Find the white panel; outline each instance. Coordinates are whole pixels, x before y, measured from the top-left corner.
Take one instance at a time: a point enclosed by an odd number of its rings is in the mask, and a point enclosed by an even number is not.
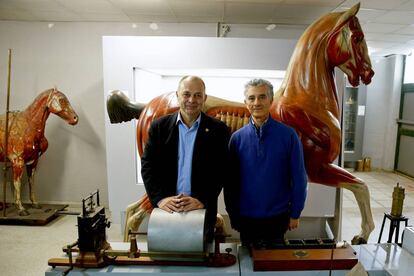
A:
[[[113,21],[117,22],[124,21],[129,21],[130,19],[125,14],[121,12],[115,13],[116,12],[110,13],[106,13],[98,12],[100,13],[94,12],[79,12],[78,14],[80,19],[81,19],[86,22],[87,21],[96,21],[109,22]]]
[[[125,0],[118,0],[113,4],[123,9],[125,13],[131,14],[136,13],[140,14],[155,15],[165,14],[172,15],[171,10],[166,0],[141,0],[137,1]]]
[[[384,33],[393,32],[398,30],[405,26],[406,25],[398,24],[390,24],[378,23],[370,22],[368,23],[363,25],[363,30],[368,33],[372,32],[373,33]]]
[[[391,0],[393,1],[387,0],[362,0],[364,1],[358,0],[347,0],[340,6],[349,7],[350,7],[358,3],[361,3],[361,8],[374,9],[390,10],[401,5],[403,3],[408,2],[405,0]]]
[[[89,1],[81,0],[55,0],[63,6],[73,11],[77,12],[108,13],[113,13],[121,11],[113,5],[112,6],[111,1],[95,0],[87,0]]]
[[[308,6],[300,6],[282,5],[278,5],[276,9],[275,10],[275,14],[274,18],[305,18],[315,20],[319,18],[321,16],[330,12],[331,12],[332,8],[328,7],[319,7],[316,5],[312,5],[312,9]]]
[[[414,25],[410,25],[408,26],[400,29],[395,33],[399,34],[414,35]]]
[[[226,2],[225,7],[224,22],[243,22],[245,23],[250,22],[257,23],[259,17],[261,20],[272,19],[273,15],[275,11],[275,5],[262,4],[258,3],[244,3],[230,2]]]
[[[6,1],[10,4],[14,6],[22,9],[31,11],[35,10],[52,11],[57,11],[63,8],[62,7],[62,6],[57,2],[53,0],[35,0],[37,1],[29,0],[14,0],[12,1]]]
[[[400,5],[395,7],[394,9],[396,10],[409,11],[414,11],[414,1],[410,0],[411,1],[406,1],[406,2]]]
[[[41,21],[76,21],[81,20],[81,17],[77,14],[71,11],[62,9],[64,10],[53,11],[45,10],[35,10],[31,11],[31,15],[32,14]]]
[[[288,2],[285,4],[294,5],[299,5],[312,7],[313,6],[319,6],[330,7],[332,8],[337,6],[343,2],[343,0],[311,0],[313,1],[305,0],[291,0],[287,1],[284,2]]]
[[[180,16],[186,15],[201,16],[205,16],[218,17],[222,18],[224,10],[224,2],[218,1],[196,1],[178,0],[170,1],[170,5],[175,15]]]
[[[373,40],[385,41],[390,42],[396,42],[405,43],[413,39],[414,39],[414,36],[406,35],[393,34],[389,34],[385,36],[382,34],[377,34],[377,35]],[[414,44],[413,47],[414,49]]]
[[[408,11],[390,11],[375,19],[375,22],[385,23],[398,24],[414,24],[414,18],[412,12]]]
[[[103,37],[104,74],[104,92],[117,89],[133,91],[133,67],[148,68],[164,68],[168,69],[187,68],[223,68],[269,70],[285,70],[296,42],[291,40],[216,38],[152,37]],[[118,219],[121,212],[125,210],[126,204],[138,199],[144,192],[144,185],[136,185],[135,178],[136,171],[134,159],[136,155],[135,136],[135,126],[133,122],[111,125],[105,116],[106,121],[108,184],[110,206],[113,213],[114,220]],[[313,185],[310,191],[309,201],[314,195],[315,209],[313,209],[313,203],[309,203],[309,215],[325,216],[333,213],[331,207],[335,201],[334,195],[330,196],[323,192],[313,192],[313,188],[322,189],[328,188],[320,185]]]

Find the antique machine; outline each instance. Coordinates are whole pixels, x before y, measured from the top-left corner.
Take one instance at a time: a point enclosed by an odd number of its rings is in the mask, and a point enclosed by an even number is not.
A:
[[[220,267],[233,265],[236,261],[236,257],[230,253],[233,249],[227,248],[225,253],[220,253],[220,242],[224,237],[219,234],[215,235],[214,252],[210,253],[207,246],[204,228],[205,220],[205,209],[188,212],[171,214],[159,209],[155,209],[150,217],[148,229],[148,251],[144,251],[138,248],[136,237],[138,233],[130,231],[130,243],[129,250],[113,250],[106,240],[106,228],[110,226],[104,207],[99,205],[99,189],[82,200],[82,213],[78,217],[78,239],[75,243],[65,246],[62,250],[69,256],[65,258],[55,258],[49,259],[48,264],[53,267],[60,266],[68,266],[67,273],[74,267],[91,268],[101,267],[113,264],[118,265],[175,265]]]
[[[110,228],[110,223],[106,217],[104,207],[100,206],[99,197],[99,190],[97,190],[82,200],[82,213],[77,217],[78,235],[78,239],[75,243],[68,245],[63,248],[63,251],[67,253],[69,258],[67,259],[49,259],[49,265],[56,266],[97,267],[101,267],[105,265],[103,258],[102,251],[110,248],[109,244],[106,240],[106,227]],[[72,256],[72,252],[77,252],[78,254],[74,262]]]

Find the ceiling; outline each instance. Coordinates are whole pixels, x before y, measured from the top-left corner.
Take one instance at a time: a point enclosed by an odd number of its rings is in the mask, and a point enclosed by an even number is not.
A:
[[[262,33],[267,24],[276,24],[275,28],[269,31],[265,37],[284,38],[298,38],[305,28],[320,16],[333,11],[343,11],[361,1],[361,9],[357,15],[365,34],[370,53],[374,55],[409,54],[414,50],[414,0],[270,0],[0,0],[0,20],[59,22],[104,22],[157,23],[161,29],[163,23],[224,23],[230,26],[230,33],[232,24],[247,24],[244,26],[256,26]]]

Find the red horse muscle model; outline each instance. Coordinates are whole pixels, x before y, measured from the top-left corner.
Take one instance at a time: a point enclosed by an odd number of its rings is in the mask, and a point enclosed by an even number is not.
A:
[[[0,139],[0,161],[4,162],[6,157],[11,162],[13,173],[13,180],[15,191],[15,203],[20,215],[29,215],[29,212],[23,207],[21,199],[21,179],[25,165],[26,167],[30,192],[30,197],[33,207],[40,208],[35,198],[34,185],[34,177],[39,157],[47,150],[48,142],[44,135],[45,125],[50,113],[54,113],[71,125],[75,125],[78,121],[78,117],[64,94],[55,88],[42,92],[23,112],[13,112],[9,114],[8,131],[8,145],[6,151],[3,139]],[[5,125],[5,115],[0,115],[0,137],[4,137]]]
[[[360,209],[362,220],[360,233],[353,238],[353,243],[365,243],[374,228],[374,223],[372,218],[368,188],[364,182],[333,163],[340,153],[341,132],[339,120],[339,107],[334,78],[334,67],[339,67],[347,76],[350,83],[354,86],[358,85],[361,79],[364,84],[369,84],[374,73],[371,69],[371,65],[364,36],[356,16],[359,8],[358,4],[345,12],[327,14],[309,26],[299,40],[291,58],[282,86],[275,94],[271,112],[273,118],[293,127],[297,132],[303,144],[304,149],[306,169],[310,181],[321,184],[349,189],[354,193]],[[146,105],[135,105],[119,92],[114,92],[108,100],[108,112],[113,123],[130,120],[134,117],[139,119],[137,126],[137,140],[139,152],[141,155],[147,139],[150,123],[155,119],[178,109],[175,93],[171,92],[157,97]],[[239,128],[248,122],[249,113],[243,104],[232,102],[209,96],[204,107],[204,111],[211,116],[219,118],[228,125],[232,132]],[[140,201],[129,206],[127,212],[127,227],[139,225],[144,215],[152,210],[148,200],[145,196]],[[129,113],[123,116],[120,111]]]

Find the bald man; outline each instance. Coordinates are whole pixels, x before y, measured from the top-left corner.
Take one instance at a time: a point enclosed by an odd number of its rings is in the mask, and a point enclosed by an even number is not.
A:
[[[217,212],[217,199],[226,180],[226,167],[229,159],[228,146],[230,134],[226,125],[222,122],[203,113],[202,109],[207,97],[203,80],[196,76],[185,76],[180,80],[176,94],[179,105],[179,111],[155,120],[150,127],[148,140],[141,160],[142,164],[142,175],[147,193],[153,206],[160,208],[168,212],[185,212],[205,208],[207,212],[206,218],[207,236],[210,241],[213,236]]]

